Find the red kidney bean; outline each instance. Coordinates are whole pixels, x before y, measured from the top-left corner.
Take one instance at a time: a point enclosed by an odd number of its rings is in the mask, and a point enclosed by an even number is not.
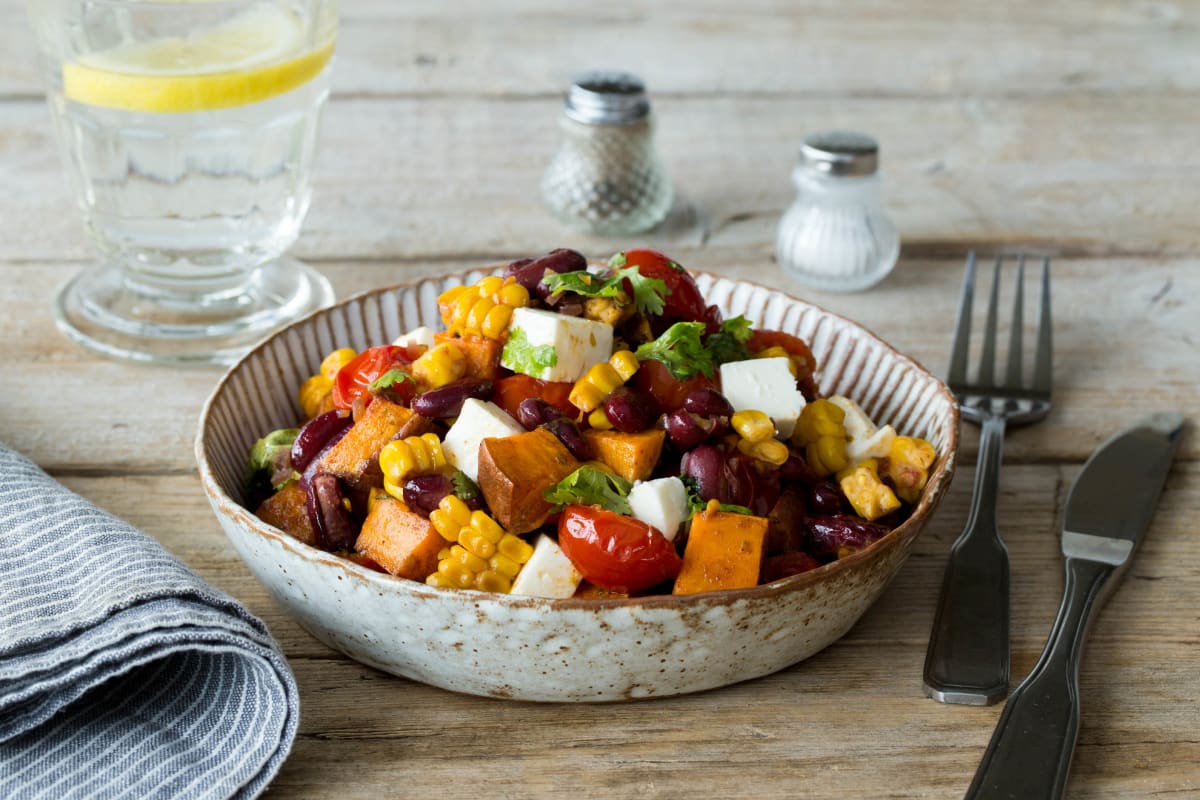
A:
[[[434,474],[408,478],[403,485],[403,499],[406,504],[426,514],[431,513],[445,497],[453,492],[454,488],[452,482],[449,477],[443,474]]]
[[[805,550],[820,558],[835,559],[847,551],[854,552],[862,549],[881,538],[890,531],[887,527],[847,515],[807,516],[803,522],[805,534]]]
[[[293,468],[302,474],[307,468],[330,444],[340,438],[354,422],[350,416],[341,416],[338,411],[330,411],[319,415],[308,421],[301,429],[291,448],[291,457]]]
[[[343,502],[344,497],[337,477],[327,473],[319,473],[311,477],[306,489],[306,510],[318,543],[325,550],[348,550],[353,548],[357,535],[357,531]]]
[[[689,450],[699,446],[712,437],[718,426],[716,420],[706,419],[681,408],[666,415],[664,419],[665,429],[673,445],[680,450]]]
[[[760,574],[760,583],[767,583],[818,568],[823,564],[809,554],[799,551],[794,551],[764,558]]]
[[[562,411],[541,398],[534,397],[522,400],[517,408],[516,420],[527,430],[531,431],[544,424],[564,417]]]
[[[613,391],[605,400],[603,406],[605,414],[615,430],[627,433],[639,432],[650,428],[659,414],[652,399],[647,394],[623,385]]]
[[[720,499],[722,484],[722,473],[724,465],[724,458],[719,449],[711,445],[703,445],[686,453],[681,460],[680,469],[681,475],[691,477],[695,482],[698,493],[702,500]]]
[[[577,293],[568,291],[552,296],[544,297],[544,302],[559,314],[567,316],[582,316],[585,309],[585,298]]]
[[[485,400],[490,397],[493,385],[491,381],[476,379],[463,379],[425,392],[414,397],[411,402],[411,409],[422,416],[433,418],[446,418],[458,416],[466,399],[471,398]]]
[[[544,299],[549,293],[549,289],[541,283],[547,271],[559,273],[587,270],[587,261],[581,254],[573,250],[559,248],[539,257],[522,259],[511,263],[504,270],[504,277],[513,277],[529,291]]]
[[[683,408],[692,413],[702,417],[714,418],[719,417],[732,417],[734,410],[732,406],[723,394],[713,389],[699,389],[688,394],[685,398]]]
[[[754,459],[738,454],[734,454],[727,458],[722,469],[722,478],[721,501],[746,507],[756,516],[767,516],[779,498],[779,476],[777,470],[761,471],[755,468]]]
[[[811,467],[804,458],[792,453],[779,469],[781,477],[785,480],[798,482],[810,485],[820,482],[821,478]]]
[[[815,513],[819,515],[836,515],[841,514],[848,510],[843,493],[838,485],[830,481],[825,480],[809,485],[806,499],[808,507]]]
[[[552,432],[575,458],[581,461],[590,460],[594,455],[594,451],[591,445],[582,435],[577,424],[573,421],[564,417],[560,417],[545,423],[541,426]]]

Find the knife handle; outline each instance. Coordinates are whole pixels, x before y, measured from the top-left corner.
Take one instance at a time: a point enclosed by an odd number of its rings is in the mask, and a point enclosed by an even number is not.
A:
[[[1066,559],[1063,600],[1045,648],[1033,670],[1010,696],[964,800],[1055,800],[1063,796],[1076,740],[1079,720],[1078,685],[1078,667],[1089,618],[1114,568],[1110,565],[1078,559]]]
[[[996,506],[1005,424],[1002,417],[989,417],[982,423],[976,476],[967,523],[953,546],[944,573],[942,589],[928,647],[924,669],[924,687],[928,696],[941,702],[989,706],[1007,695],[1010,674],[1009,645],[1009,563],[1007,550],[1000,537],[996,522]]]

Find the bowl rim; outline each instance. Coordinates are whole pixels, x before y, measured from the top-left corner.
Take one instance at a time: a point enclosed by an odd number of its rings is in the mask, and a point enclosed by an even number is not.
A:
[[[957,458],[960,418],[957,400],[944,382],[912,357],[901,352],[864,325],[783,290],[754,281],[701,270],[688,270],[692,276],[753,287],[783,295],[791,303],[799,303],[860,331],[890,355],[933,382],[938,394],[950,408],[946,447],[939,455],[916,507],[904,522],[864,549],[808,571],[749,588],[717,590],[683,595],[667,594],[609,598],[546,598],[437,587],[364,567],[352,561],[304,543],[258,518],[253,512],[233,499],[218,483],[208,460],[205,443],[212,407],[243,366],[283,336],[321,316],[338,311],[371,296],[414,289],[426,282],[465,278],[472,273],[487,273],[502,268],[504,264],[492,264],[455,271],[435,273],[395,284],[359,291],[333,304],[311,312],[265,337],[236,361],[221,376],[202,407],[193,449],[202,485],[216,513],[309,562],[335,567],[364,584],[391,587],[421,598],[499,602],[511,608],[546,608],[552,610],[580,610],[630,607],[645,608],[671,608],[708,605],[729,605],[744,600],[758,600],[796,591],[875,559],[880,553],[913,540],[940,503],[953,477]]]

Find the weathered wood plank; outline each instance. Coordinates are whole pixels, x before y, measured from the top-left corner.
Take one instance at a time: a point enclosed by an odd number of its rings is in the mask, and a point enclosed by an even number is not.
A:
[[[960,254],[969,248],[1030,245],[1053,252],[1093,254],[1186,254],[1200,247],[1192,210],[1200,205],[1200,168],[1190,131],[1200,128],[1200,105],[1159,93],[1105,97],[957,98],[928,99],[816,98],[793,102],[757,97],[671,98],[660,103],[659,145],[679,187],[680,209],[663,229],[642,239],[665,246],[709,245],[743,249],[761,260],[769,257],[777,221],[795,194],[788,178],[802,134],[817,128],[842,126],[872,131],[882,140],[885,193],[909,254]],[[320,260],[419,258],[523,252],[543,248],[548,240],[595,250],[611,248],[612,242],[568,232],[541,205],[537,183],[557,144],[555,99],[520,100],[380,99],[335,101],[328,110],[316,170],[314,206],[296,250],[301,257]],[[89,258],[90,252],[53,146],[48,112],[40,102],[5,103],[0,130],[4,183],[16,189],[0,194],[0,218],[6,222],[0,259],[60,260]]]
[[[1148,411],[1174,408],[1195,415],[1196,386],[1200,386],[1196,310],[1200,301],[1200,267],[1191,259],[1058,260],[1053,264],[1056,362],[1056,407],[1050,419],[1032,428],[1011,431],[1005,445],[1009,463],[1054,460],[1081,461],[1106,437]],[[120,364],[96,357],[65,340],[55,330],[48,309],[54,288],[75,268],[40,264],[0,264],[0,313],[10,354],[9,390],[0,394],[0,438],[52,469],[80,472],[192,470],[192,443],[202,403],[218,378],[218,370],[166,370]],[[944,371],[961,272],[959,261],[903,260],[891,278],[869,292],[851,295],[810,292],[795,287],[796,293],[862,323],[936,372]],[[482,261],[322,264],[341,296],[371,287],[409,280],[431,271],[456,270],[479,265]],[[764,258],[725,248],[672,251],[687,266],[790,287],[778,269]],[[52,397],[90,398],[96,386],[105,386],[106,402],[74,404],[68,414]],[[962,464],[974,461],[976,429],[963,425]],[[1180,458],[1200,458],[1200,439],[1187,437]]]
[[[764,92],[788,95],[1034,93],[1141,91],[1160,88],[1197,89],[1200,61],[1194,46],[1197,24],[1196,8],[1188,4],[1130,5],[1122,2],[990,3],[977,0],[948,6],[935,0],[907,3],[881,1],[849,4],[771,0],[731,5],[714,0],[692,3],[633,2],[573,5],[534,0],[503,4],[349,0],[343,3],[335,87],[338,92],[360,94],[550,95],[559,92],[573,73],[597,66],[619,65],[643,75],[656,93]],[[0,13],[13,22],[0,30],[0,95],[31,95],[40,91],[36,59],[21,0],[1,0]]]

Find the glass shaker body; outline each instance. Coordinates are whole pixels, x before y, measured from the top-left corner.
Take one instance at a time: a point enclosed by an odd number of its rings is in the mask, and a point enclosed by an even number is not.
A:
[[[640,80],[622,73],[592,73],[577,80],[568,93],[566,106],[560,120],[561,144],[543,176],[541,189],[544,201],[558,219],[569,226],[589,233],[614,236],[641,233],[657,225],[668,215],[674,197],[671,182],[653,147],[653,122]]]
[[[828,291],[859,291],[878,283],[892,271],[899,254],[899,234],[882,205],[880,177],[875,170],[873,152],[869,167],[846,171],[851,174],[836,174],[842,167],[829,168],[811,156],[793,171],[793,181],[798,192],[797,198],[781,219],[776,236],[776,258],[783,269],[801,283],[816,289]]]

